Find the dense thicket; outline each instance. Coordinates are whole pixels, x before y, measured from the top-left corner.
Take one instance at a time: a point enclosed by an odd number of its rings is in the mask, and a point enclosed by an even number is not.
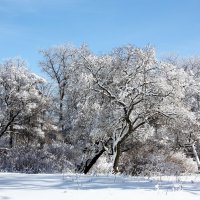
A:
[[[0,63],[0,155],[0,169],[6,171],[19,171],[31,173],[73,171],[84,173],[91,171],[102,172],[120,172],[135,175],[135,174],[168,173],[195,172],[200,165],[198,157],[200,135],[199,130],[199,121],[200,59],[196,57],[185,59],[179,59],[175,57],[169,57],[162,60],[156,60],[155,51],[151,46],[140,48],[130,45],[117,48],[105,55],[95,55],[85,45],[78,48],[65,44],[40,51],[42,58],[39,64],[47,77],[46,80],[28,70],[26,63],[21,59],[10,59]],[[196,164],[185,152],[185,146],[188,142],[192,149],[190,153],[196,158]]]

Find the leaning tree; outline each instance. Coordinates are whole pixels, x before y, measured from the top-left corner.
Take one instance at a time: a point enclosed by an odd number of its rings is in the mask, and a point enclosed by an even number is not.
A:
[[[105,109],[107,110],[107,118],[110,123],[105,123],[103,127],[98,128],[97,134],[101,132],[101,135],[108,134],[107,140],[104,140],[99,151],[93,156],[95,157],[86,160],[83,172],[87,173],[92,166],[107,148],[110,138],[112,141],[112,148],[113,170],[114,173],[118,172],[118,168],[121,150],[125,142],[129,137],[131,135],[137,136],[138,133],[141,133],[140,129],[144,129],[146,125],[155,126],[158,124],[176,123],[176,121],[183,121],[187,119],[195,123],[195,117],[183,100],[185,96],[185,93],[190,86],[191,89],[191,77],[182,69],[177,67],[170,63],[157,61],[155,57],[155,51],[152,47],[148,46],[144,48],[138,48],[131,45],[115,49],[111,54],[99,56],[88,53],[88,50],[83,49],[79,52],[81,55],[80,63],[87,73],[85,74],[91,79],[87,80],[90,82],[91,95],[93,96],[88,98],[94,99],[94,92],[99,95],[95,102],[99,109],[98,113]],[[145,134],[149,134],[148,129]],[[109,129],[109,132],[104,131]]]

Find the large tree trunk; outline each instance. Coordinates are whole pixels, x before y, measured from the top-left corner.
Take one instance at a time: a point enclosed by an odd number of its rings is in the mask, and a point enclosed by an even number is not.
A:
[[[64,133],[64,129],[63,118],[63,101],[65,93],[64,91],[64,87],[61,87],[59,88],[60,92],[59,90],[60,96],[59,102],[60,100],[59,105],[59,122],[62,133]]]
[[[84,163],[83,162],[78,170],[78,172],[82,173],[87,174],[92,167],[104,152],[106,151],[105,148],[103,148],[97,152],[91,159],[87,159]]]
[[[7,123],[7,124],[2,127],[1,126],[0,133],[0,137],[2,137],[7,131],[10,126],[14,121],[17,116],[18,116],[21,111],[20,109],[18,112],[17,111],[15,115],[12,115],[12,116],[8,122]]]
[[[13,148],[14,146],[14,134],[12,130],[10,133],[9,144],[10,148]]]
[[[200,170],[200,162],[197,151],[196,150],[195,143],[193,143],[192,146],[193,153],[195,157],[196,162],[198,167],[199,172]]]
[[[9,142],[10,148],[13,148],[14,144],[14,132],[13,123],[11,123],[10,128],[10,137]],[[10,117],[12,120],[13,115],[11,112]]]
[[[121,146],[124,142],[129,136],[131,134],[141,126],[144,125],[145,122],[143,121],[139,123],[133,127],[133,124],[137,121],[137,117],[134,122],[131,122],[128,114],[128,118],[127,116],[126,121],[128,125],[127,129],[126,130],[126,126],[122,129],[120,135],[116,137],[115,135],[113,138],[113,173],[117,173],[119,172],[118,168],[120,156],[121,150]]]
[[[114,145],[113,148],[113,172],[114,174],[119,172],[118,167],[120,156],[120,143],[118,143]]]
[[[98,146],[95,150],[93,157],[88,159],[80,164],[77,168],[77,171],[81,173],[87,174],[89,171],[97,161],[102,155],[105,151],[109,151],[111,149],[112,152],[112,148],[113,142],[112,138],[110,138],[105,142],[99,142]]]
[[[93,157],[88,159],[83,163],[81,163],[80,167],[79,165],[77,171],[81,173],[87,174],[90,170],[92,167],[97,161],[106,150],[102,145],[102,148],[98,150]]]

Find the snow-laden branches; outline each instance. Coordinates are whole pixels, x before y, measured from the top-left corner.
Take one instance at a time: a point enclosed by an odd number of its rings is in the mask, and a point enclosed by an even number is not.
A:
[[[113,143],[113,151],[117,154],[120,152],[120,145],[131,135],[129,134],[137,133],[137,129],[141,128],[144,124],[148,123],[153,126],[157,123],[164,124],[168,121],[168,118],[175,121],[179,119],[186,119],[191,121],[195,121],[195,117],[190,111],[183,100],[186,94],[185,88],[190,87],[191,79],[185,71],[169,63],[163,62],[158,62],[155,57],[155,50],[149,46],[142,49],[129,45],[121,48],[116,49],[109,55],[98,56],[90,54],[81,54],[82,64],[85,68],[88,74],[93,76],[93,81],[91,88],[102,96],[99,98],[107,98],[107,103],[111,106],[116,122],[112,129],[114,142]],[[119,159],[119,155],[115,155],[114,158],[114,171],[117,171],[117,164]]]
[[[155,50],[150,45],[143,48],[138,48],[132,45],[129,45],[114,49],[112,52],[104,55],[94,55],[87,47],[83,46],[76,48],[69,45],[63,45],[40,51],[44,57],[40,64],[43,69],[55,83],[57,90],[54,94],[53,109],[56,124],[68,140],[78,141],[78,145],[82,146],[87,145],[97,140],[102,142],[105,145],[112,137],[113,161],[113,170],[117,171],[121,148],[131,137],[140,138],[145,134],[144,138],[148,138],[148,135],[156,135],[161,127],[173,128],[186,122],[192,124],[197,124],[196,115],[191,110],[192,101],[190,95],[196,95],[199,89],[197,82],[193,81],[192,74],[176,63],[178,62],[157,61],[155,54]],[[149,126],[151,130],[146,130]]]
[[[0,138],[8,131],[13,133],[14,125],[18,124],[22,126],[28,126],[24,122],[25,118],[28,117],[34,116],[34,114],[39,115],[45,107],[47,100],[38,89],[40,84],[42,84],[46,81],[43,78],[28,71],[26,64],[23,60],[19,59],[10,59],[3,62],[0,66],[0,108],[1,112],[0,117]]]

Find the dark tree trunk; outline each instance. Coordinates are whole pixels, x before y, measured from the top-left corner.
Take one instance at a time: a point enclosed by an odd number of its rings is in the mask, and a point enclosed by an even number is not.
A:
[[[82,173],[87,174],[92,167],[104,152],[106,151],[105,148],[103,148],[97,152],[91,159],[87,159],[82,165],[81,163],[80,169],[79,167],[78,172]]]
[[[59,121],[62,133],[64,133],[63,117],[63,104],[64,94],[65,96],[64,88],[62,87],[60,87],[60,97],[59,102],[60,100],[59,107]]]
[[[60,112],[59,121],[61,128],[62,133],[64,133],[64,129],[63,120],[63,104],[61,100],[60,105]]]
[[[13,148],[14,144],[14,131],[13,124],[11,124],[10,127],[10,135],[9,144],[10,148]],[[11,119],[13,117],[12,113],[11,115],[10,113]]]
[[[14,135],[13,137],[13,132],[10,133],[9,144],[10,148],[13,148],[14,144],[14,137],[13,139]]]
[[[113,172],[114,174],[119,172],[118,167],[120,155],[120,143],[116,144],[113,148],[113,158],[114,156],[113,161]]]
[[[0,137],[2,137],[6,132],[10,126],[14,121],[17,116],[18,116],[21,111],[19,111],[14,115],[12,116],[5,126],[1,127],[0,132]]]
[[[92,167],[102,155],[104,152],[109,150],[113,148],[112,147],[113,142],[112,138],[109,138],[106,142],[102,143],[104,142],[99,142],[98,148],[96,149],[94,154],[92,158],[87,159],[86,161],[82,163],[77,167],[77,171],[81,173],[87,174]]]

